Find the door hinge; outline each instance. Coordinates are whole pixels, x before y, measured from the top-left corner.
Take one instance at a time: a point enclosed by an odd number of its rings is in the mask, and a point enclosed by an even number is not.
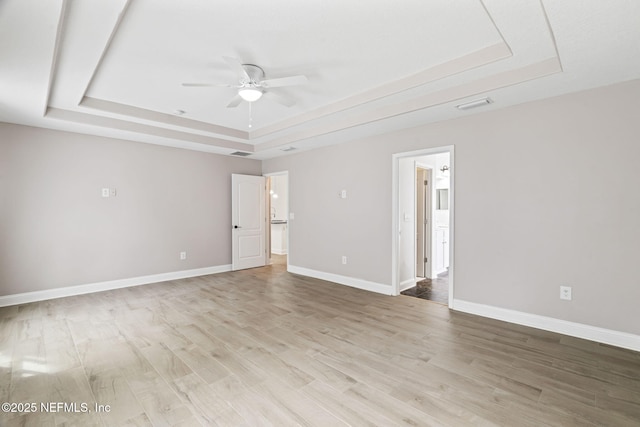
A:
[[[428,184],[428,180],[425,180],[424,183],[425,186],[429,185]]]
[[[428,259],[426,256],[424,259],[425,264],[427,261],[428,263]]]

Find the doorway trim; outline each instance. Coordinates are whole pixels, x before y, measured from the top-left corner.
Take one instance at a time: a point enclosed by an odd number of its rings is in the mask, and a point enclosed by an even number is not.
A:
[[[286,185],[287,199],[286,209],[287,227],[286,241],[287,249],[287,271],[289,271],[290,259],[291,252],[290,239],[291,230],[290,223],[290,181],[289,170],[280,171],[267,173],[263,173],[263,177],[269,178],[275,176],[287,176],[287,187]],[[265,209],[267,209],[268,214],[266,215],[267,219],[267,223],[269,227],[269,233],[270,231],[271,221],[269,208],[271,200],[270,196],[267,192],[268,200],[264,203],[266,204]],[[267,251],[269,262],[271,258],[271,247],[269,246]],[[270,238],[268,243],[270,244]]]
[[[454,145],[436,147],[392,154],[392,222],[391,226],[392,238],[392,295],[400,295],[400,270],[399,266],[400,230],[400,203],[399,196],[400,190],[399,185],[400,181],[399,172],[400,159],[407,158],[411,158],[444,153],[449,153],[450,157],[450,182],[449,197],[450,201],[449,212],[449,289],[448,304],[449,308],[453,307],[455,283],[455,220],[455,168]]]

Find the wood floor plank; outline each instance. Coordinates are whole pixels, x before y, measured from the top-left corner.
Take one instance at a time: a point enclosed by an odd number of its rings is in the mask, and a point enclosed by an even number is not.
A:
[[[284,382],[294,389],[302,387],[312,381],[312,377],[279,357],[275,354],[263,348],[256,348],[245,354],[251,361],[265,373],[268,373],[273,376]]]
[[[170,382],[193,373],[192,369],[187,366],[172,350],[162,343],[148,346],[141,349],[141,352],[157,372],[168,382]]]
[[[15,417],[4,419],[2,415],[0,415],[0,422],[3,427],[56,427],[55,417],[54,414],[42,413],[36,414],[26,414]]]
[[[358,383],[343,393],[344,396],[350,397],[355,401],[361,402],[365,406],[369,412],[374,414],[381,419],[390,419],[394,425],[421,426],[444,426],[445,424],[430,414],[419,410],[401,401],[396,401],[378,390],[363,383]]]
[[[140,416],[145,414],[145,410],[136,398],[130,388],[126,378],[118,369],[112,368],[98,371],[88,371],[89,382],[95,401],[101,405],[109,405],[109,411],[99,414],[106,425],[115,425],[124,424],[131,420],[139,419]]]
[[[269,399],[267,395],[259,394],[252,390],[248,390],[241,395],[231,399],[229,403],[233,408],[245,421],[246,425],[253,426],[276,426],[299,425],[301,424],[294,419],[275,402]]]
[[[201,378],[195,374],[190,374],[173,380],[172,384],[174,389],[183,400],[183,401],[192,405],[195,410],[197,417],[200,417],[201,421],[205,426],[215,423],[215,420],[227,412],[230,408],[224,397],[216,393],[214,389]]]
[[[212,383],[230,375],[229,371],[212,357],[208,353],[195,344],[188,347],[177,349],[174,352],[189,368],[203,379],[206,383]]]
[[[289,387],[278,380],[274,378],[251,388],[256,394],[264,397],[274,404],[285,414],[286,414],[295,425],[314,426],[322,427],[325,426],[347,426],[347,424],[328,411],[311,399],[297,390],[293,390]]]
[[[338,369],[331,366],[316,359],[314,356],[299,350],[291,350],[279,354],[279,357],[289,364],[304,372],[314,379],[320,380],[341,392],[345,391],[352,386],[357,383],[357,380]]]
[[[149,419],[145,414],[141,414],[141,415],[131,418],[119,424],[119,427],[152,427],[153,425]]]
[[[128,381],[131,388],[137,399],[144,408],[145,413],[154,425],[174,425],[179,422],[192,419],[193,415],[189,407],[185,404],[168,384],[157,374],[147,374],[144,376]]]
[[[301,392],[310,398],[326,410],[349,425],[356,426],[370,426],[374,427],[382,425],[393,425],[393,421],[385,417],[381,417],[372,413],[363,403],[353,400],[351,397],[341,393],[320,381],[316,380],[302,388]]]
[[[179,328],[184,335],[197,342],[200,347],[229,371],[231,375],[235,376],[247,386],[251,386],[261,382],[266,379],[267,375],[253,363],[249,363],[246,359],[236,357],[236,355],[232,350],[228,349],[225,343],[210,335],[194,324]]]
[[[594,405],[587,404],[578,400],[565,398],[566,396],[551,389],[543,390],[540,401],[547,408],[570,415],[576,419],[583,421],[591,422],[597,425],[620,426],[638,426],[638,418],[631,414],[619,411],[602,411]]]
[[[0,398],[8,402],[85,402],[111,405],[110,413],[0,413],[1,426],[69,426],[73,425],[128,426],[379,425],[512,426],[640,426],[640,353],[562,335],[452,311],[445,306],[409,296],[389,297],[285,272],[282,262],[267,267],[212,275],[0,308]]]
[[[95,426],[102,426],[103,422],[99,413],[94,411],[96,401],[85,373],[84,369],[80,367],[55,373],[50,379],[50,391],[48,392],[49,402],[63,402],[73,404],[70,411],[63,410],[55,413],[55,417],[56,425]],[[87,412],[84,412],[83,403],[87,405]]]

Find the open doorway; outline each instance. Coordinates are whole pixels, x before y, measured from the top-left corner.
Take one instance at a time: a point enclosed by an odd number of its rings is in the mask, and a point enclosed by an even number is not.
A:
[[[394,248],[393,255],[393,277],[394,295],[401,294],[413,296],[445,304],[450,306],[453,299],[453,248],[451,243],[453,234],[453,147],[443,147],[393,155],[394,180],[393,215]]]
[[[410,158],[415,164],[415,198],[416,262],[415,285],[410,288],[402,290],[401,294],[420,298],[444,304],[448,304],[449,282],[448,278],[449,262],[448,246],[449,238],[449,195],[450,178],[449,169],[450,157],[449,153],[440,153]]]
[[[432,214],[431,210],[432,202],[433,171],[432,167],[416,162],[416,182],[415,186],[416,192],[416,215],[415,219],[416,241],[416,278],[429,278],[432,269],[431,265],[433,258],[431,252],[431,242],[432,236],[430,224],[432,223]]]
[[[289,191],[288,172],[280,172],[266,175],[268,182],[269,195],[267,204],[269,229],[268,250],[271,265],[288,265],[289,241],[289,223],[288,225],[289,209],[288,197]]]

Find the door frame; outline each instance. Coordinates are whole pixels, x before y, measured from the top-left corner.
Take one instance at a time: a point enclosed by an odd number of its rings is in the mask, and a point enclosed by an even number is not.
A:
[[[269,183],[272,176],[287,176],[287,187],[286,185],[287,201],[286,207],[287,229],[286,241],[287,247],[287,271],[289,270],[290,258],[291,253],[290,238],[291,233],[290,218],[290,178],[288,169],[283,171],[280,171],[267,173],[263,173],[263,176],[268,178]],[[269,188],[266,191],[265,208],[267,213],[267,224],[269,236],[270,236],[271,221],[270,216],[270,207],[271,197],[269,193]],[[271,258],[271,254],[270,237],[269,238],[269,246],[267,249],[267,256],[270,264]]]
[[[392,219],[391,223],[392,241],[392,295],[399,295],[400,291],[400,261],[399,257],[400,237],[400,202],[399,197],[400,189],[399,164],[401,158],[411,158],[444,153],[449,153],[450,157],[449,174],[450,172],[449,207],[449,289],[448,306],[452,309],[454,296],[455,270],[455,259],[454,255],[455,241],[455,177],[455,166],[454,145],[444,146],[392,154]],[[415,263],[415,256],[411,263]]]

